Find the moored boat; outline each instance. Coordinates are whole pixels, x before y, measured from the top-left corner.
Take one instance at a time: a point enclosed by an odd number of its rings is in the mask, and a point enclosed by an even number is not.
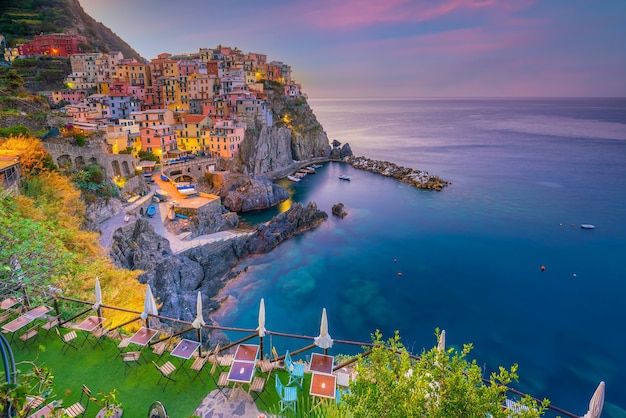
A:
[[[581,228],[584,229],[594,229],[595,227],[594,225],[590,224],[581,224]]]
[[[351,177],[344,174],[341,174],[337,177],[341,180],[351,181]]]
[[[301,178],[289,175],[288,174],[287,178],[292,181],[295,182],[300,182],[301,180]]]
[[[151,205],[153,204],[149,205],[146,211],[147,216],[151,218],[155,215],[156,211],[156,209],[155,205]]]

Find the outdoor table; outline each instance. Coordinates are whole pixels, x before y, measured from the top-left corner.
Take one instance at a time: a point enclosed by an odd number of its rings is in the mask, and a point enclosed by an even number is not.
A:
[[[26,315],[22,315],[1,327],[4,331],[14,333],[23,327],[35,320],[36,319]]]
[[[314,398],[314,400],[317,399],[317,404],[313,408],[317,407],[322,402],[326,399],[335,399],[335,395],[336,377],[331,374],[313,372],[311,380],[310,393]]]
[[[228,374],[227,380],[234,383],[233,390],[229,399],[233,398],[237,391],[241,392],[248,400],[253,401],[248,394],[243,388],[243,384],[250,384],[254,375],[255,365],[255,361],[239,360],[234,360]]]
[[[259,345],[247,344],[240,344],[237,349],[233,360],[256,361],[259,351]]]
[[[150,328],[142,327],[130,338],[129,342],[135,344],[139,345],[143,347],[158,333],[158,331]]]
[[[90,316],[74,328],[78,330],[86,331],[85,337],[83,343],[86,342],[89,336],[96,329],[103,324],[106,320],[105,318],[96,316]]]
[[[37,411],[30,415],[29,416],[28,418],[38,418],[47,417],[51,416],[54,411],[56,407],[56,406],[55,402],[50,402],[50,403],[46,405]]]
[[[15,297],[11,297],[4,299],[0,304],[0,308],[4,310],[12,307],[19,302],[20,302],[20,299]]]
[[[192,357],[193,353],[197,350],[201,343],[195,341],[186,339],[182,339],[170,353],[172,356],[177,357],[181,359],[180,364],[180,368],[183,368],[184,363],[190,358]],[[188,376],[189,375],[186,369],[183,369]]]
[[[332,356],[316,353],[312,353],[309,368],[310,371],[328,374],[332,374],[334,363],[334,357]]]
[[[30,310],[23,315],[25,315],[30,317],[34,319],[38,318],[50,311],[52,310],[52,308],[47,306],[39,306],[35,308]]]

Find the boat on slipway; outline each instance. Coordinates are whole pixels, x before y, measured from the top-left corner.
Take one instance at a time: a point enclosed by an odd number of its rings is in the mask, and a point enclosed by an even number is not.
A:
[[[146,215],[151,218],[155,215],[156,211],[156,206],[152,204],[150,205],[149,205],[146,211]]]

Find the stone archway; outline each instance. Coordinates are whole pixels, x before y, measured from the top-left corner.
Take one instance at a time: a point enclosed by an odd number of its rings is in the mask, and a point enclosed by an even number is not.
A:
[[[75,166],[77,170],[81,170],[85,168],[86,164],[83,156],[80,155],[75,158]]]
[[[71,158],[69,155],[65,154],[66,155],[62,155],[57,158],[57,165],[60,169],[64,169],[73,168],[74,166]]]
[[[113,160],[112,162],[111,160],[111,166],[113,170],[113,175],[116,176],[120,176],[122,175],[119,162],[117,160]]]

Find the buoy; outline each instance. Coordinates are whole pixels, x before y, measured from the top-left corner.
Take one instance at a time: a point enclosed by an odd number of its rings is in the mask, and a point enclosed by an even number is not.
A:
[[[546,267],[545,266],[541,266],[541,271],[545,271]]]
[[[572,227],[574,227],[574,224],[571,224]]]
[[[573,275],[573,277],[576,277],[577,276],[575,272]]]
[[[394,261],[395,264],[397,261],[397,259],[392,260]]]
[[[398,276],[402,276],[402,272],[398,272]]]
[[[560,222],[560,226],[563,226],[562,222],[561,224]]]

